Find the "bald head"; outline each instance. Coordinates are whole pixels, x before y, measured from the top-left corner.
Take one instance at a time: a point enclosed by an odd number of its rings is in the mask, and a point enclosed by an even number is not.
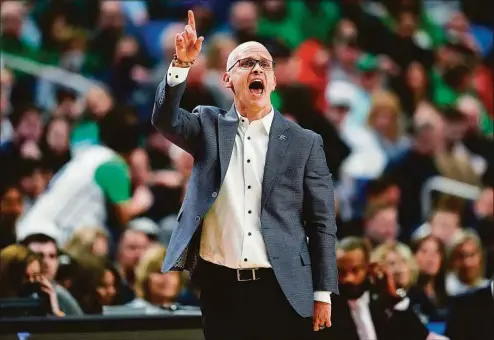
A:
[[[264,45],[258,42],[254,41],[248,41],[237,46],[229,55],[227,62],[226,70],[228,71],[234,64],[237,60],[241,59],[243,54],[248,51],[256,51],[264,53],[266,53],[271,57],[270,53],[268,51]]]

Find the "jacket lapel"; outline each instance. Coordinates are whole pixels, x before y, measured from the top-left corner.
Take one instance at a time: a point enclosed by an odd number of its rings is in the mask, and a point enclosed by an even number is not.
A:
[[[269,137],[268,148],[266,156],[262,187],[261,208],[261,212],[270,194],[272,188],[276,180],[278,173],[282,167],[283,162],[286,158],[285,153],[290,143],[289,125],[279,112],[275,110],[274,112],[274,116],[270,131]]]
[[[224,115],[219,115],[218,120],[219,156],[220,162],[221,174],[220,187],[224,180],[231,158],[239,121],[234,105],[232,105],[231,109]]]

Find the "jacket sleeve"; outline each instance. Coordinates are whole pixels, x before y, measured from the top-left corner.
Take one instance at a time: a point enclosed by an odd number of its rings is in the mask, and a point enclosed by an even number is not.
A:
[[[179,107],[181,98],[186,88],[186,82],[184,81],[174,86],[170,86],[165,78],[159,85],[156,93],[152,116],[152,123],[157,129],[164,136],[172,142],[189,153],[194,155],[202,129],[200,118],[201,106],[196,107],[191,113]]]
[[[309,238],[309,249],[311,257],[313,282],[314,291],[326,291],[338,294],[338,276],[336,260],[336,233],[337,229],[335,219],[335,210],[333,186],[331,175],[327,166],[323,145],[323,141],[320,135],[315,135],[309,158],[306,165],[304,181],[304,217]]]

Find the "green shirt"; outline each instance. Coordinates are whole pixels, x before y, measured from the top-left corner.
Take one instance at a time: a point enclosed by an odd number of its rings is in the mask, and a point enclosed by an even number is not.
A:
[[[103,163],[96,169],[94,177],[95,182],[102,190],[105,196],[113,204],[119,204],[129,200],[131,197],[131,182],[129,170],[127,164],[120,158],[116,157],[104,163]]]

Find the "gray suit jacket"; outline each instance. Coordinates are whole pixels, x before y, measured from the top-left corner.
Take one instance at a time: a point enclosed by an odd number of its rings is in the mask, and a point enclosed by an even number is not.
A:
[[[270,133],[262,187],[261,210],[261,227],[269,258],[277,279],[289,302],[300,315],[307,317],[313,314],[313,291],[327,291],[338,293],[338,278],[335,251],[336,235],[335,212],[332,179],[326,163],[322,137],[284,118],[279,112],[275,111]],[[202,220],[214,202],[223,182],[231,157],[238,124],[238,117],[233,106],[229,111],[209,106],[199,106],[191,113],[179,108],[180,100],[186,88],[185,82],[173,87],[168,86],[165,79],[157,89],[152,119],[153,125],[168,139],[194,156],[194,165],[182,207],[177,217],[178,225],[173,232],[162,268],[163,273],[172,270],[186,270],[193,271],[199,257],[199,243],[202,227]]]

